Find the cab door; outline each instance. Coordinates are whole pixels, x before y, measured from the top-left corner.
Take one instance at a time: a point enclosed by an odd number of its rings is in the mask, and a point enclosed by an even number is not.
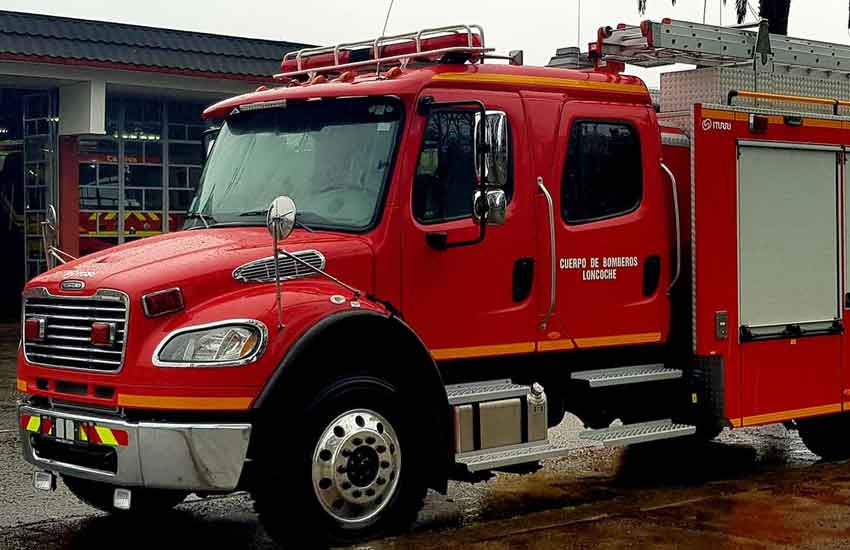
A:
[[[671,279],[671,256],[673,252],[672,191],[660,168],[660,137],[654,114],[649,107],[568,101],[563,108],[558,140],[560,160],[547,184],[555,203],[555,230],[557,249],[557,272],[556,311],[575,347],[582,349],[660,343],[666,339],[669,323],[669,299],[666,291]]]
[[[505,189],[509,199],[504,225],[487,227],[485,239],[477,244],[441,249],[437,243],[441,240],[449,244],[473,240],[479,235],[479,227],[472,218],[472,196],[476,182],[473,139],[475,110],[463,107],[433,109],[424,115],[417,113],[411,127],[412,135],[420,136],[417,147],[409,147],[405,179],[409,187],[402,241],[402,314],[438,360],[468,359],[534,353],[535,311],[532,283],[536,271],[533,198],[534,182],[529,173],[524,115],[520,98],[517,94],[463,90],[426,90],[422,96],[432,96],[436,102],[454,102],[475,99],[483,101],[488,111],[502,111],[508,116],[510,146],[509,179]]]

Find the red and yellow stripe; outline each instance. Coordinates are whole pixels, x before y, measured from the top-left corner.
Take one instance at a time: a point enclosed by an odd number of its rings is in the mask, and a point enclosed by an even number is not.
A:
[[[100,426],[90,422],[76,422],[77,432],[66,439],[106,446],[127,446],[129,441],[128,431]],[[55,422],[52,418],[32,415],[20,415],[20,426],[27,431],[32,433],[54,437],[56,436]]]

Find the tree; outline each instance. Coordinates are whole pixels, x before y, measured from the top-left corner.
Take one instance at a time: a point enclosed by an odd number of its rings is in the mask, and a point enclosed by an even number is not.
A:
[[[759,0],[759,17],[768,20],[770,33],[787,35],[791,0]],[[736,13],[737,19],[739,24],[743,22],[748,12],[751,8],[751,3],[755,0],[735,0]],[[641,14],[645,13],[646,4],[646,0],[638,0],[638,8]],[[848,28],[850,28],[850,18],[848,21]],[[677,2],[673,0],[673,6]]]

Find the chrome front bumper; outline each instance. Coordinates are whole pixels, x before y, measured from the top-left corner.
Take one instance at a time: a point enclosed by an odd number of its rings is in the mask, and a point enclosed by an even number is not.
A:
[[[97,426],[126,431],[128,435],[127,446],[114,446],[117,461],[116,472],[99,470],[63,461],[40,457],[33,443],[32,437],[45,437],[30,433],[21,425],[20,430],[24,459],[40,468],[64,475],[104,482],[115,486],[178,489],[192,491],[229,491],[236,488],[245,462],[251,431],[251,424],[130,422],[107,417],[33,407],[26,404],[19,404],[18,415],[41,416],[92,423]]]

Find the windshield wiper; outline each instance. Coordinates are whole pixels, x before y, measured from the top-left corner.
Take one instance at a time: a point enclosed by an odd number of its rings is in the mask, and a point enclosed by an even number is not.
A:
[[[296,213],[295,222],[294,220],[295,225],[311,233],[315,233],[315,230],[306,225],[298,219],[300,214]],[[245,216],[256,216],[263,215],[267,214],[267,210],[255,210],[244,212],[239,214],[240,217]]]
[[[210,226],[209,220],[214,224],[217,222],[211,217],[208,218],[199,212],[193,212],[186,214],[185,219],[200,219],[203,224],[204,228],[208,229]]]

